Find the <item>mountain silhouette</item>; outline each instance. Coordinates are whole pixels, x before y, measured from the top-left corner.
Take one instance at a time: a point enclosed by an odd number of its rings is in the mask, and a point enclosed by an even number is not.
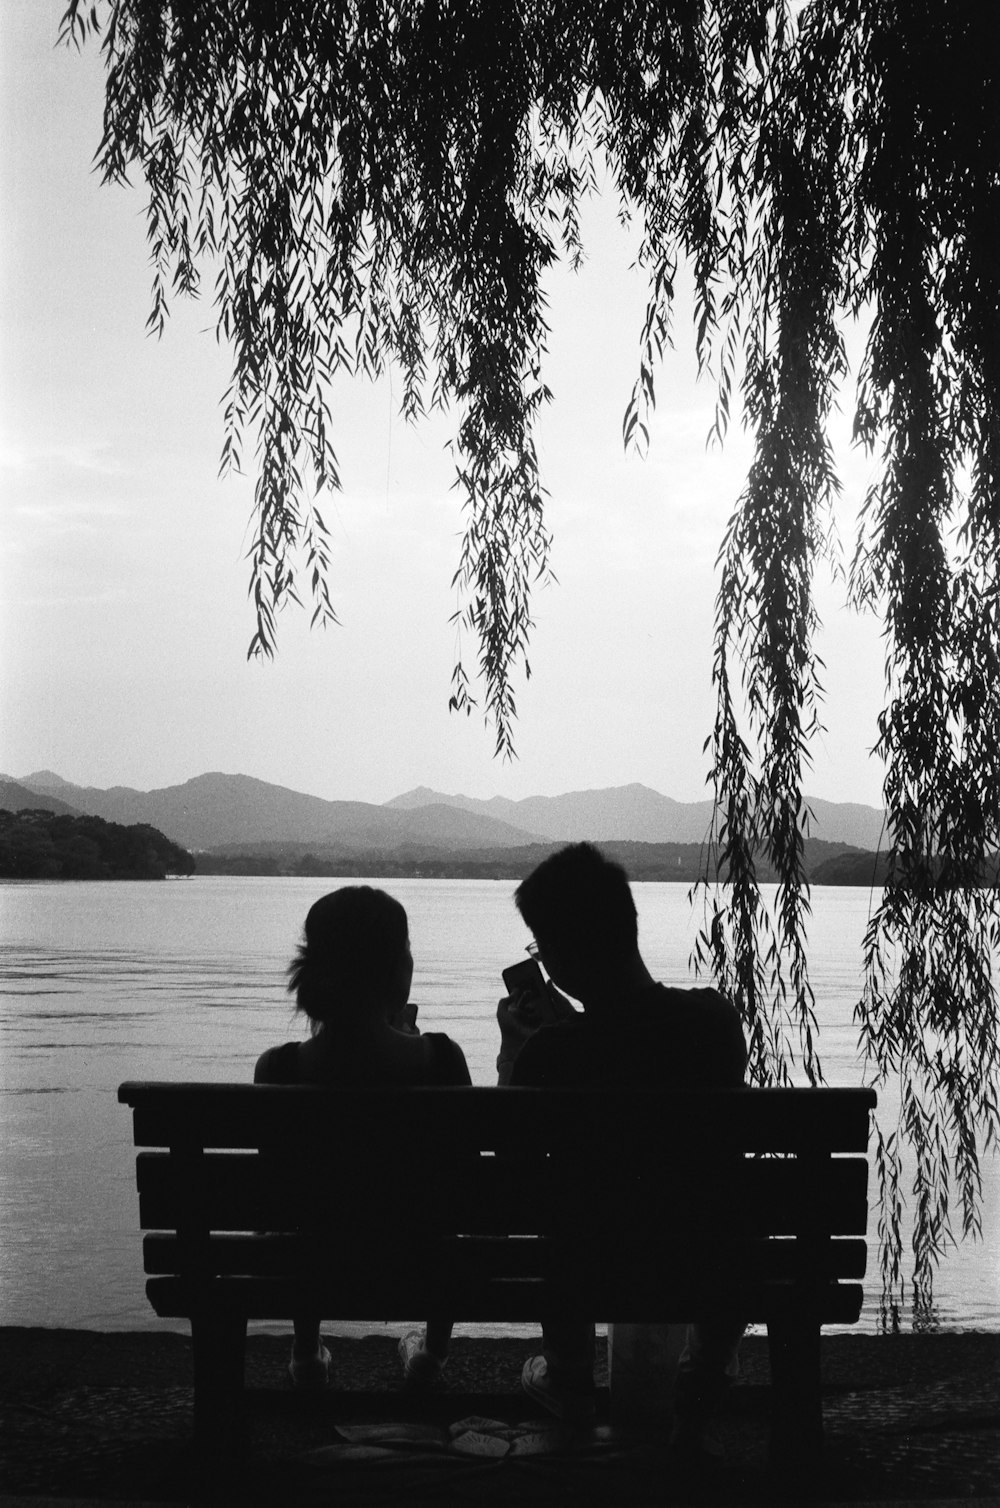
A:
[[[385,853],[403,849],[428,854],[526,847],[532,844],[575,841],[702,844],[709,833],[712,801],[681,803],[640,784],[513,800],[497,796],[488,800],[446,795],[421,785],[383,804],[320,798],[241,774],[205,773],[181,784],[146,792],[123,786],[102,789],[75,785],[44,769],[10,783],[21,810],[25,804],[73,810],[123,824],[148,823],[189,850],[276,843],[303,844],[354,854]],[[812,838],[874,851],[883,843],[882,812],[866,805],[811,800],[807,802],[814,815]]]
[[[573,792],[557,796],[537,796],[514,800],[497,796],[485,801],[460,795],[448,796],[421,785],[386,804],[397,809],[415,811],[425,806],[449,803],[462,810],[492,817],[554,841],[625,841],[667,843],[703,843],[708,836],[713,807],[711,800],[683,804],[638,783],[617,787]],[[856,803],[833,803],[814,798],[805,798],[814,819],[810,826],[810,837],[871,850],[878,849],[883,840],[883,813],[878,809]]]
[[[122,824],[149,823],[175,842],[193,851],[233,844],[286,842],[334,845],[351,852],[386,851],[413,844],[434,849],[502,848],[531,842],[534,835],[492,818],[432,804],[411,812],[355,801],[329,801],[243,775],[206,773],[179,785],[146,792],[118,785],[109,789],[76,786],[45,770],[20,782],[22,788],[34,781],[38,794],[34,804],[51,804],[48,798],[53,790],[78,811]]]
[[[574,841],[585,839],[596,841],[625,840],[656,842],[701,842],[708,833],[713,804],[710,800],[694,803],[680,803],[641,784],[634,783],[620,787],[572,792],[557,796],[536,796],[515,800],[497,796],[485,801],[463,796],[447,796],[420,786],[386,804],[398,809],[415,810],[426,804],[450,803],[463,810],[489,816],[553,840]]]

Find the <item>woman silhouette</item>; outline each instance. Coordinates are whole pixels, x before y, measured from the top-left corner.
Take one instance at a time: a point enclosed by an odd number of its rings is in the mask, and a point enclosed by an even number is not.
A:
[[[310,1022],[310,1037],[267,1049],[255,1064],[255,1084],[307,1084],[360,1087],[472,1084],[461,1047],[444,1033],[418,1033],[415,1007],[408,1001],[413,971],[406,912],[401,904],[387,893],[368,886],[349,886],[327,894],[313,904],[306,917],[304,938],[289,969],[289,990]],[[406,1381],[414,1385],[427,1385],[437,1379],[447,1355],[452,1321],[432,1318],[423,1333],[411,1332],[398,1343]],[[321,1338],[319,1315],[295,1315],[293,1351],[289,1369],[294,1385],[308,1388],[326,1386],[331,1357]]]

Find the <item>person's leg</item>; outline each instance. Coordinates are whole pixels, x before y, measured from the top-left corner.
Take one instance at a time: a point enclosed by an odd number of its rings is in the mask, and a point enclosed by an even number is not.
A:
[[[615,1322],[608,1326],[608,1360],[611,1418],[614,1423],[630,1423],[671,1428],[674,1420],[679,1364],[688,1340],[689,1326],[682,1324],[640,1324]]]
[[[706,1385],[723,1388],[740,1375],[739,1346],[746,1327],[742,1320],[730,1313],[718,1313],[709,1318],[704,1318],[689,1327],[687,1346],[683,1360],[684,1370],[706,1380]]]
[[[557,1417],[569,1424],[587,1424],[593,1419],[595,1408],[595,1394],[593,1373],[595,1357],[595,1333],[593,1323],[573,1316],[550,1313],[542,1327],[543,1354],[528,1358],[522,1371],[522,1387],[528,1395]]]
[[[678,1376],[677,1411],[683,1438],[700,1449],[716,1455],[720,1452],[714,1437],[713,1418],[719,1411],[728,1390],[739,1375],[739,1345],[745,1329],[744,1321],[731,1314],[720,1312],[689,1327],[687,1347],[681,1360]]]
[[[323,1387],[327,1384],[331,1359],[330,1354],[322,1341],[320,1333],[320,1320],[319,1316],[299,1314],[293,1318],[294,1336],[289,1370],[294,1386],[304,1388]]]
[[[424,1337],[426,1349],[442,1363],[447,1358],[453,1326],[453,1320],[436,1316],[428,1319],[425,1326],[425,1333]]]
[[[435,1316],[428,1319],[422,1334],[418,1331],[411,1331],[401,1339],[397,1349],[403,1368],[404,1378],[407,1384],[416,1387],[429,1386],[438,1380],[447,1357],[453,1326],[453,1320]]]
[[[576,1390],[592,1389],[595,1358],[595,1328],[593,1323],[571,1316],[553,1315],[542,1325],[542,1353],[547,1363],[549,1375],[560,1384]]]

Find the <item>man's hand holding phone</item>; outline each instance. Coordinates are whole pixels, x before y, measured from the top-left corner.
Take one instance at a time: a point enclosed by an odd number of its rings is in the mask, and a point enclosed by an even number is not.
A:
[[[549,987],[536,960],[532,958],[527,958],[502,970],[503,981],[513,1008],[524,1021],[534,1029],[541,1025],[549,1024],[558,1019],[549,992]]]
[[[503,969],[502,976],[508,994],[498,1003],[497,1016],[501,1034],[501,1050],[497,1062],[498,1080],[501,1085],[508,1082],[513,1064],[523,1044],[539,1027],[567,1019],[576,1013],[570,1003],[544,976],[536,960],[530,958]]]

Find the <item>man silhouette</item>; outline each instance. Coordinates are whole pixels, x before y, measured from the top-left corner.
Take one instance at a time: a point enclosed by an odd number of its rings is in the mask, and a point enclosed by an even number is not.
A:
[[[497,1065],[500,1084],[546,1087],[654,1088],[666,1093],[694,1088],[739,1088],[744,1082],[746,1048],[738,1014],[730,1002],[713,989],[673,989],[655,981],[639,953],[636,910],[626,873],[591,844],[579,843],[558,851],[540,864],[517,888],[514,901],[535,939],[528,949],[543,964],[551,982],[545,1012],[526,995],[502,999],[497,1010],[502,1043]],[[543,1353],[526,1361],[521,1381],[526,1392],[562,1419],[585,1422],[594,1412],[594,1331],[592,1319],[556,1309],[543,1327]],[[735,1366],[736,1348],[742,1328],[735,1316],[718,1316],[692,1327],[687,1363],[691,1393],[705,1409],[711,1406]],[[578,1000],[583,1009],[577,1012],[565,996]]]

